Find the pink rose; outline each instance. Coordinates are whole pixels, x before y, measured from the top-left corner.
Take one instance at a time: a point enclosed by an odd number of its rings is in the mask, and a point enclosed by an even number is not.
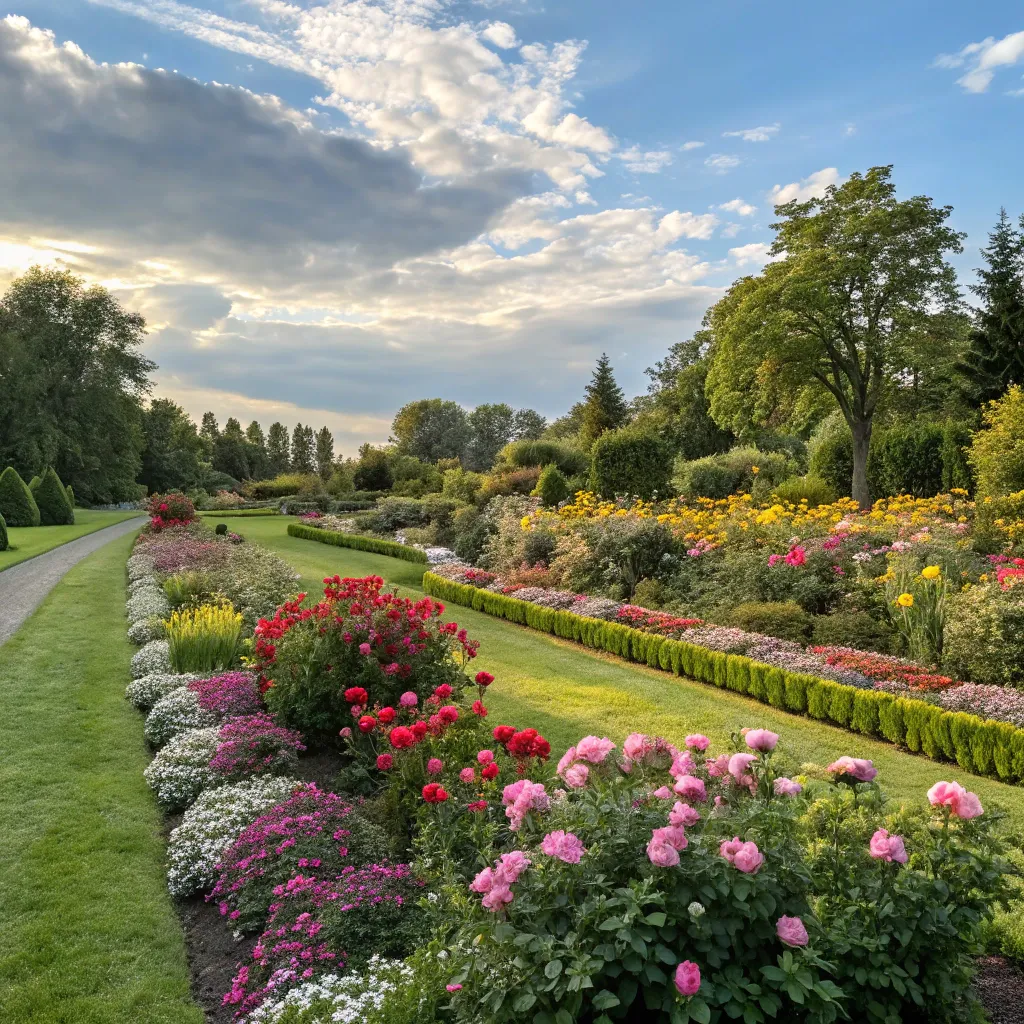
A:
[[[577,752],[575,746],[569,748],[559,761],[556,770],[557,774],[562,775],[576,759]]]
[[[809,937],[805,927],[800,917],[783,915],[778,919],[776,930],[778,938],[786,945],[793,947],[800,947],[808,945]]]
[[[716,758],[708,760],[705,766],[709,776],[714,777],[721,777],[727,774],[730,758],[728,754],[721,754]]]
[[[753,729],[746,732],[745,739],[747,745],[750,749],[763,752],[773,750],[777,744],[779,739],[779,735],[771,731],[764,729]]]
[[[372,649],[370,644],[364,642],[359,645],[359,651],[362,655],[367,656],[371,654]]]
[[[479,893],[484,893],[489,892],[494,883],[494,878],[492,869],[489,866],[478,873],[470,884],[469,888],[473,891]]]
[[[615,749],[615,745],[610,739],[593,736],[587,736],[580,740],[576,747],[576,757],[581,760],[587,761],[592,764],[599,764],[603,762],[611,751]]]
[[[521,851],[513,850],[500,856],[495,873],[496,884],[505,884],[510,885],[515,884],[521,874],[531,864],[531,860]]]
[[[747,770],[752,762],[757,760],[756,755],[747,753],[736,753],[729,758],[728,767],[728,772],[737,783],[746,784],[748,777]]]
[[[675,778],[684,775],[691,774],[696,767],[696,763],[688,750],[684,752],[676,754],[669,769],[669,773]]]
[[[572,788],[582,788],[586,786],[589,775],[589,770],[586,765],[576,764],[566,770],[563,776],[566,784]]]
[[[694,750],[705,751],[710,744],[709,738],[702,734],[691,734],[686,737],[684,741],[686,747]]]
[[[958,783],[941,781],[935,784],[928,792],[928,799],[932,806],[949,806],[952,814],[957,817],[964,819],[969,819],[983,814],[983,808],[977,795],[968,791]]]
[[[671,789],[667,786],[662,786],[655,790],[652,794],[653,797],[657,799],[672,799],[673,793]]]
[[[706,802],[707,796],[704,781],[694,776],[683,776],[678,779],[673,787],[674,792],[688,801]]]
[[[669,814],[669,821],[672,826],[691,826],[701,819],[698,811],[687,804],[677,801]]]
[[[485,765],[494,761],[494,753],[488,749],[478,751],[477,760],[480,765]]]
[[[652,864],[661,867],[674,867],[680,863],[679,854],[675,848],[667,843],[659,842],[652,838],[647,845],[647,855]]]
[[[800,783],[785,777],[780,777],[774,781],[774,791],[776,795],[785,796],[795,796],[802,792],[803,787]]]
[[[459,777],[462,782],[468,784],[472,784],[475,780],[475,770],[471,767],[465,767],[459,772]]]
[[[677,851],[681,851],[687,848],[688,844],[688,840],[682,827],[674,826],[663,827],[653,830],[652,835],[652,842],[663,843],[668,845]]]
[[[871,782],[876,776],[878,771],[874,767],[871,760],[844,756],[828,766],[828,771],[837,775],[848,775],[858,781],[863,782]]]
[[[674,980],[678,992],[685,997],[693,996],[699,991],[701,983],[701,976],[699,968],[695,963],[687,960],[680,963],[676,968]]]
[[[399,702],[402,707],[408,708],[417,706],[418,702],[418,696],[412,691],[405,691],[400,697]]]
[[[631,761],[641,761],[648,753],[654,749],[654,741],[649,737],[644,734],[638,733],[632,733],[626,739],[623,744],[623,754]]]
[[[754,874],[760,869],[765,859],[754,842],[745,842],[735,853],[732,863],[739,871],[749,874]]]
[[[743,847],[743,842],[737,836],[730,840],[723,840],[720,844],[719,852],[721,856],[731,864],[734,862],[735,854]]]
[[[352,734],[352,729],[349,727],[345,727],[341,729],[339,734],[342,738],[347,739],[351,738]]]
[[[886,829],[879,829],[873,835],[869,844],[869,852],[872,857],[886,862],[907,863],[908,858],[902,837],[890,834]]]
[[[484,896],[481,902],[484,908],[495,913],[501,910],[504,906],[512,901],[513,897],[511,890],[508,886],[504,886],[494,885]]]
[[[546,834],[540,847],[546,855],[558,858],[566,863],[575,864],[580,862],[581,857],[586,851],[580,839],[573,834],[559,830]]]
[[[429,775],[435,775],[440,774],[443,770],[443,762],[437,758],[430,758],[427,763],[426,770]]]

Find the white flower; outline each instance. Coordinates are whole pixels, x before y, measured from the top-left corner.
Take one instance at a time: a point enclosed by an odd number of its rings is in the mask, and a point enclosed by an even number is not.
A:
[[[155,617],[140,620],[132,624],[127,632],[129,642],[141,646],[154,639],[160,638],[163,634],[163,629],[160,618]]]
[[[167,640],[153,640],[142,647],[133,657],[131,663],[132,678],[137,679],[153,673],[172,673],[169,655],[169,646]]]
[[[158,672],[145,675],[132,681],[126,689],[126,699],[141,711],[149,711],[159,699],[172,691],[185,686],[190,682],[201,677],[193,674],[181,674]]]
[[[150,587],[137,590],[129,598],[126,605],[126,613],[130,623],[134,624],[154,616],[162,618],[168,615],[170,611],[170,604],[166,595],[159,587]]]
[[[216,714],[201,707],[196,693],[186,687],[180,687],[174,689],[156,702],[147,716],[144,730],[145,738],[153,745],[157,747],[164,745],[175,736],[189,729],[200,729],[216,725],[219,721]]]
[[[691,917],[698,918],[702,916],[706,913],[706,909],[700,902],[694,901],[689,904],[688,911]]]
[[[216,775],[208,766],[219,745],[219,731],[216,727],[190,730],[178,735],[159,751],[144,772],[145,779],[155,793],[158,800],[167,810],[172,811],[187,807],[206,789],[212,788],[223,782],[223,777]]]

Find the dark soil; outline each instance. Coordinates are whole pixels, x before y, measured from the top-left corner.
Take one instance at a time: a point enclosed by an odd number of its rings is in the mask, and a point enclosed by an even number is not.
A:
[[[1024,974],[1017,965],[1003,957],[994,956],[981,958],[978,963],[978,972],[975,985],[979,997],[992,1024],[1024,1024]]]

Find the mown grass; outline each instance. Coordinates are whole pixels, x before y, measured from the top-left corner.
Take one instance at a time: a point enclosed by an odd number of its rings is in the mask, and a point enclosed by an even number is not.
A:
[[[871,758],[880,771],[879,781],[893,798],[920,803],[927,789],[939,779],[956,778],[978,793],[986,806],[1004,808],[1014,829],[1024,828],[1024,789],[967,774],[954,765],[945,765],[901,751],[891,745],[775,709],[742,696],[639,666],[458,606],[449,606],[449,614],[482,643],[476,665],[493,673],[497,680],[487,696],[493,722],[540,728],[558,755],[583,735],[594,732],[619,740],[633,730],[659,734],[679,743],[687,733],[705,732],[718,747],[743,726],[770,728],[782,735],[786,751],[802,763],[826,765],[843,754]],[[243,535],[278,552],[303,575],[302,587],[315,596],[321,592],[321,579],[327,575],[379,575],[411,595],[421,593],[422,567],[387,557],[348,549],[332,548],[286,535],[288,518],[247,522]]]
[[[138,511],[119,512],[82,509],[75,509],[75,525],[64,526],[8,527],[9,549],[0,552],[0,571],[59,546],[108,526],[139,515]]]
[[[204,1016],[191,999],[183,936],[166,887],[160,817],[141,774],[147,762],[139,717],[123,699],[132,649],[125,639],[124,566],[133,540],[130,536],[110,543],[74,568],[12,639],[0,649],[0,691],[3,695],[0,744],[0,1020],[52,1024],[201,1024]]]

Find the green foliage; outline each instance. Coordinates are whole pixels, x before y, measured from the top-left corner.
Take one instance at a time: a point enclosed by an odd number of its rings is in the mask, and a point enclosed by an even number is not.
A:
[[[748,661],[749,681],[747,695],[773,706],[798,713],[815,708],[820,709],[821,720],[902,746],[908,746],[907,710],[925,709],[918,727],[918,750],[938,761],[954,761],[966,771],[991,776],[1015,785],[1024,782],[1024,730],[964,713],[948,712],[916,700],[896,697],[881,691],[860,689]],[[450,581],[428,571],[423,576],[423,590],[444,602],[461,605],[636,662],[650,665],[718,687],[728,685],[728,669],[724,657],[701,647],[645,633],[619,623],[583,618],[570,612],[550,609],[506,595]],[[838,703],[837,714],[848,719],[845,724],[832,715],[835,692],[852,691],[852,711],[848,701]]]
[[[471,434],[465,453],[465,467],[475,472],[485,471],[491,468],[500,450],[511,441],[514,435],[515,423],[515,412],[507,403],[485,404],[477,405],[467,416]]]
[[[954,489],[960,489],[973,492],[975,485],[973,473],[967,457],[972,438],[972,431],[965,424],[949,420],[944,425],[941,451],[942,475],[942,491],[947,492]]]
[[[74,508],[69,502],[66,490],[52,467],[47,467],[35,491],[34,496],[39,512],[41,526],[74,525]]]
[[[756,481],[765,480],[764,486],[775,486],[792,475],[798,467],[786,454],[779,452],[764,452],[752,447],[736,447],[727,452],[687,462],[677,460],[673,481],[680,494],[689,497],[723,498],[741,491],[750,492]]]
[[[6,523],[2,514],[0,514],[0,551],[6,551],[9,546],[9,540],[7,530]]]
[[[323,426],[315,433],[314,450],[314,459],[316,471],[325,484],[331,478],[334,468],[334,436],[329,427]]]
[[[215,534],[218,536],[226,536],[228,529],[226,524],[222,523],[218,523],[215,528]]]
[[[297,423],[293,429],[291,441],[291,459],[290,468],[293,473],[308,475],[316,473],[315,452],[315,444],[312,427]]]
[[[393,440],[401,454],[412,455],[426,462],[433,463],[446,458],[460,458],[465,454],[472,432],[466,412],[455,402],[436,398],[415,401],[403,406],[395,416],[392,426]]]
[[[1017,385],[1011,387],[1001,399],[991,402],[983,414],[983,428],[976,433],[968,455],[968,460],[977,478],[978,496],[1000,496],[1024,490],[1024,389]]]
[[[532,495],[540,497],[543,506],[551,508],[555,507],[570,496],[569,481],[554,463],[547,465],[542,471]]]
[[[841,412],[836,410],[816,426],[808,443],[808,455],[810,474],[821,478],[840,495],[849,496],[853,469],[853,438]]]
[[[443,474],[443,482],[441,492],[444,497],[453,499],[468,504],[474,503],[485,479],[481,474],[467,471],[460,467],[445,470]]]
[[[390,490],[394,481],[390,460],[387,452],[383,449],[366,446],[360,450],[360,457],[354,469],[353,480],[356,490]]]
[[[65,490],[70,507],[74,509],[76,504],[74,491],[70,484],[65,487]]]
[[[1024,681],[1024,587],[1019,584],[1004,590],[995,581],[974,586],[952,598],[946,620],[943,643],[943,666],[947,671],[980,683],[1020,686]]]
[[[267,434],[266,451],[268,472],[274,476],[288,472],[291,462],[289,436],[286,426],[279,422],[275,422],[270,427]]]
[[[370,537],[324,530],[291,522],[288,527],[288,535],[298,538],[317,541],[326,544],[383,554],[413,562],[427,563],[426,555],[422,550],[393,542]]]
[[[888,626],[880,622],[869,614],[861,611],[841,611],[828,615],[818,616],[813,619],[812,641],[815,645],[826,646],[851,647],[856,649],[886,653],[890,651],[892,633]]]
[[[145,446],[142,455],[142,464],[138,479],[151,494],[177,489],[193,489],[200,485],[203,475],[203,466],[206,455],[206,445],[195,424],[184,409],[169,399],[154,399],[143,413],[142,424]]]
[[[305,497],[318,494],[322,486],[318,476],[311,474],[285,473],[269,480],[247,481],[243,487],[243,491],[246,496],[256,501],[297,495]]]
[[[936,423],[920,422],[890,426],[873,437],[870,450],[869,475],[873,493],[888,495],[911,494],[918,497],[931,497],[942,492],[943,475],[942,456],[944,439],[942,426]]]
[[[789,477],[774,487],[773,492],[774,497],[783,502],[790,502],[796,504],[806,501],[808,507],[813,508],[836,501],[838,496],[834,488],[820,477],[809,475]]]
[[[0,475],[0,512],[8,527],[30,527],[39,526],[41,521],[40,511],[30,490],[13,466],[8,466]]]
[[[592,479],[594,490],[602,496],[630,495],[648,499],[658,495],[664,497],[668,489],[671,464],[667,447],[657,436],[629,427],[606,431],[597,438],[592,449]]]
[[[501,451],[501,463],[518,468],[542,467],[553,463],[568,477],[588,472],[590,465],[590,458],[586,453],[571,445],[552,440],[519,440],[508,445]]]
[[[178,609],[172,612],[166,623],[166,637],[168,641],[170,662],[174,673],[197,673],[221,671],[235,666],[239,652],[243,618],[227,600],[216,604],[206,604]]]
[[[812,626],[812,618],[796,602],[747,602],[737,605],[726,614],[724,624],[748,631],[800,642],[806,641]]]
[[[598,361],[590,382],[586,388],[586,395],[583,405],[581,435],[584,444],[589,446],[606,431],[617,429],[628,422],[629,412],[623,392],[615,380],[608,356],[603,353]]]

